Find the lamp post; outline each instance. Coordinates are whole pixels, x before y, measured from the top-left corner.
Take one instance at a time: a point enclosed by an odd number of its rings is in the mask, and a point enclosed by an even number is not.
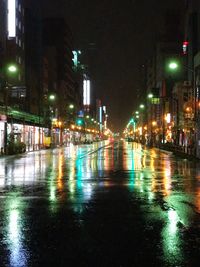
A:
[[[4,102],[5,108],[6,118],[4,126],[4,153],[7,154],[7,150],[8,136],[8,132],[7,134],[8,128],[7,130],[8,122],[8,98],[9,88],[11,85],[8,81],[9,77],[15,76],[18,71],[18,69],[16,65],[14,64],[8,64],[6,68],[3,76],[4,82]]]
[[[150,124],[149,121],[149,115],[147,118],[148,122],[148,126],[150,126],[150,138],[147,139],[150,139],[146,142],[151,146],[153,143],[153,131],[152,120],[153,118],[152,113],[153,109],[152,105],[153,105],[152,101],[153,97],[154,97],[152,93],[149,93],[147,96],[147,97],[151,104],[150,105]]]
[[[73,110],[74,109],[74,105],[72,104],[70,104],[69,107],[70,110]]]
[[[140,113],[142,114],[141,119],[141,126],[142,124],[141,128],[142,126],[141,130],[142,140],[141,141],[143,145],[145,143],[144,128],[144,115],[145,105],[144,104],[140,104],[140,106],[139,107],[142,112]]]
[[[53,126],[53,121],[55,116],[54,115],[55,111],[53,107],[54,104],[55,106],[56,96],[56,95],[52,93],[53,94],[50,94],[48,98],[50,103],[49,109],[50,111],[50,118],[51,124],[50,131],[51,143],[51,147],[55,146],[54,145],[54,143],[55,139],[54,141]]]

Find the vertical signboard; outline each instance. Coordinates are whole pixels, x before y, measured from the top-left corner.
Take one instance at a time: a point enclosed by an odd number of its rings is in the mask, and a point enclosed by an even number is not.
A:
[[[16,37],[16,0],[8,0],[8,36],[9,38],[13,38]]]

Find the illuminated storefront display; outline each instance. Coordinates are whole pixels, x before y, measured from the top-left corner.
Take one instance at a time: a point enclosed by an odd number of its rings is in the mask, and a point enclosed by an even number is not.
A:
[[[42,128],[37,126],[33,126],[20,124],[14,123],[15,124],[8,123],[8,138],[9,136],[12,132],[14,136],[14,140],[17,141],[22,142],[26,144],[26,150],[29,151],[38,150],[38,149],[43,147],[44,146],[45,134],[46,128]]]

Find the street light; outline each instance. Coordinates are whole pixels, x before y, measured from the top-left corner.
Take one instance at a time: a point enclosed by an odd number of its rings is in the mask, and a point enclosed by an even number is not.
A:
[[[7,69],[8,71],[8,72],[12,73],[16,73],[17,71],[17,67],[14,65],[9,65]]]
[[[7,130],[7,125],[8,117],[7,119],[8,111],[7,113],[8,109],[8,90],[10,85],[8,81],[8,76],[12,74],[16,74],[18,70],[17,66],[15,64],[11,64],[6,67],[6,71],[4,79],[5,79],[4,98],[5,96],[4,101],[5,107],[6,119],[4,127],[4,153],[7,154],[7,146],[8,138],[7,134],[8,128]]]
[[[149,99],[153,98],[153,94],[151,93],[149,93],[148,96]]]
[[[169,61],[167,65],[167,68],[172,71],[176,71],[182,68],[184,68],[184,69],[189,71],[190,72],[194,73],[194,70],[188,67],[181,63],[177,60],[177,61],[175,60],[171,60],[173,61]]]
[[[52,95],[49,95],[49,100],[53,101],[54,99],[55,101],[56,97],[54,94],[50,94]]]
[[[74,105],[72,104],[70,104],[69,107],[70,109],[74,109]]]
[[[145,105],[144,104],[140,104],[140,109],[144,109],[145,107]]]
[[[141,142],[144,143],[145,139],[145,136],[143,134],[144,120],[145,120],[144,116],[146,115],[144,115],[145,105],[144,104],[140,104],[139,109],[140,107],[141,113],[141,122],[140,120],[141,124],[142,127],[140,128],[142,129],[141,132],[141,138],[142,138]],[[137,119],[137,116],[136,117]]]
[[[198,89],[196,85],[196,80],[195,69],[192,69],[187,66],[186,66],[177,60],[172,60],[168,62],[168,69],[175,72],[179,71],[182,68],[192,73],[193,77],[193,88],[194,94],[192,100],[194,111],[194,126],[196,129],[196,134],[197,132],[196,139],[198,139],[199,127],[198,117],[199,118],[198,112],[199,114],[198,105]],[[179,121],[179,113],[178,115],[179,109],[179,104],[178,99],[174,98],[172,99],[175,101],[176,101],[177,122],[177,127],[178,129]],[[199,147],[197,143],[197,148],[199,151],[199,156],[200,154],[200,145]]]
[[[174,70],[178,69],[178,65],[177,62],[173,61],[174,62],[170,62],[168,66],[170,68],[168,69]]]
[[[51,105],[49,105],[50,115],[51,125],[50,130],[51,144],[52,148],[55,144],[54,144],[56,139],[55,139],[53,130],[55,122],[57,121],[57,115],[55,119],[55,117],[56,113],[55,115],[56,111],[55,113],[55,106],[56,94],[52,93],[53,94],[50,94],[48,98],[51,103]]]

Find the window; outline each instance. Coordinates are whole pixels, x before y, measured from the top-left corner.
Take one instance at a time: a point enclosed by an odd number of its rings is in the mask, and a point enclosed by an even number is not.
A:
[[[186,92],[184,92],[183,97],[183,101],[186,102],[188,101],[188,93]]]

